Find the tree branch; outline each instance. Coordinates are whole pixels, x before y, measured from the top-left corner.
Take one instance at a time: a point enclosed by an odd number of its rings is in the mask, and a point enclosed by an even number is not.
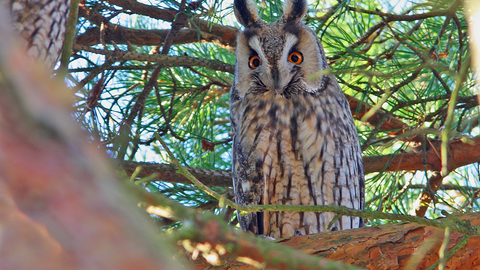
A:
[[[139,46],[159,46],[164,42],[169,30],[161,29],[136,29],[124,27],[114,24],[109,24],[109,27],[104,27],[104,42],[108,44],[129,44]],[[174,45],[199,42],[213,42],[213,43],[225,45],[225,42],[216,36],[193,29],[181,29],[173,42]],[[100,36],[100,27],[93,27],[95,28],[90,28],[76,38],[76,44],[91,46],[101,43]]]
[[[378,156],[370,156],[364,157],[364,165],[366,173],[386,171],[407,171],[422,170],[426,167],[428,170],[437,171],[441,170],[441,158],[437,155],[440,153],[441,141],[436,141],[431,143],[433,147],[427,150],[426,152],[406,153]],[[175,172],[173,165],[122,161],[121,165],[129,176],[132,174],[137,166],[143,166],[137,177],[141,178],[156,174],[158,175],[151,180],[158,180],[177,183],[191,183],[187,178]],[[451,170],[473,163],[477,162],[480,157],[480,137],[475,137],[469,142],[463,142],[460,140],[455,140],[450,143],[449,165]],[[203,183],[208,186],[216,186],[231,187],[232,183],[230,171],[224,170],[209,170],[187,167],[190,172]],[[422,161],[426,156],[427,164]]]
[[[441,157],[437,154],[441,152],[441,142],[437,141],[432,142],[433,148],[428,149],[426,153],[419,152],[417,153],[404,153],[396,155],[374,156],[368,157],[364,157],[365,170],[368,174],[370,172],[391,171],[400,171],[404,170],[411,171],[428,169],[426,170],[440,171],[442,167]],[[469,164],[477,162],[480,157],[480,137],[475,137],[468,143],[457,140],[450,141],[448,160],[448,167],[450,171]],[[424,154],[426,157],[426,164],[423,163]]]
[[[426,186],[425,186],[414,204],[415,208],[415,212],[416,216],[423,217],[425,214],[429,206],[431,201],[435,198],[434,194],[441,183],[444,177],[439,173],[441,172],[434,172],[430,178],[428,180]]]
[[[282,245],[292,247],[305,253],[370,269],[414,269],[423,270],[435,264],[439,259],[439,252],[445,230],[411,223],[405,224],[391,224],[366,228],[295,237],[278,241]],[[480,236],[474,236],[470,238],[461,234],[453,232],[449,238],[447,249],[456,253],[446,255],[449,259],[446,264],[447,269],[470,269],[472,265],[480,265]],[[222,265],[223,269],[251,269],[253,267],[231,260],[226,264]],[[470,221],[474,225],[480,225],[480,214],[468,214],[458,218]],[[195,262],[195,269],[204,269],[209,265],[204,260],[203,263]],[[254,254],[258,252],[253,245],[250,252]]]

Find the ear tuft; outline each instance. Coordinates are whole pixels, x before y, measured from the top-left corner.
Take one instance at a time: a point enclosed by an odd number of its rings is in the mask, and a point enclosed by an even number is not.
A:
[[[306,14],[308,5],[306,0],[286,0],[284,11],[284,16],[285,22],[289,23],[293,23],[295,24],[301,21],[301,20],[305,14]]]
[[[246,27],[257,22],[259,20],[258,15],[256,4],[249,0],[234,0],[234,12],[237,19],[240,24]]]

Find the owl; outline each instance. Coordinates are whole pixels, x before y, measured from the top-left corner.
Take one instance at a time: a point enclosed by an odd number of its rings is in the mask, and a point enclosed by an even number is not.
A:
[[[234,10],[236,18],[245,29],[239,32],[237,39],[235,76],[231,91],[230,105],[233,140],[232,168],[235,199],[239,205],[340,205],[355,209],[364,209],[364,170],[358,136],[349,105],[334,76],[325,72],[329,68],[322,45],[313,31],[304,25],[301,21],[307,10],[307,0],[286,0],[283,17],[273,23],[267,23],[259,18],[255,4],[248,0],[234,0]],[[363,227],[363,220],[358,217],[343,216],[330,224],[336,213],[294,212],[257,212],[238,217],[241,228],[256,234],[277,238],[289,237],[299,233],[312,234],[329,230],[342,230]]]
[[[27,42],[27,55],[44,62],[49,68],[53,68],[60,57],[63,44],[70,4],[70,0],[11,0],[8,2],[13,21],[13,25],[15,29]],[[1,3],[0,8],[3,8]]]

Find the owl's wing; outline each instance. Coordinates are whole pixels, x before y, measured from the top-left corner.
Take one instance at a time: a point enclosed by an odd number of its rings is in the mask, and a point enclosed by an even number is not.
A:
[[[254,205],[263,204],[262,197],[264,190],[263,175],[261,171],[261,164],[259,164],[260,168],[258,170],[254,160],[249,159],[248,148],[241,144],[241,138],[236,140],[234,138],[233,157],[233,182],[236,202],[241,205]],[[250,231],[256,234],[264,234],[263,221],[263,212],[256,212],[254,213],[249,213],[244,216],[238,215],[238,219],[242,229]]]
[[[240,102],[235,101],[235,87],[233,87],[231,92],[233,96],[231,102],[231,126],[233,137],[232,168],[232,177],[236,203],[242,205],[254,205],[263,204],[262,199],[264,191],[264,185],[262,169],[263,164],[262,160],[256,160],[252,152],[255,147],[249,139],[239,133],[239,129],[241,129],[238,108]],[[237,215],[240,226],[243,230],[252,232],[255,234],[264,234],[263,212],[256,212],[254,213],[249,213],[243,216]]]

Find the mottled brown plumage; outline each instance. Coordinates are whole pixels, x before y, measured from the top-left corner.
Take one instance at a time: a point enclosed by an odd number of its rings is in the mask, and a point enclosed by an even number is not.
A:
[[[364,171],[357,133],[347,101],[334,76],[322,73],[328,66],[322,46],[315,34],[300,21],[308,8],[305,0],[287,0],[283,17],[276,22],[269,24],[259,19],[254,4],[247,0],[235,0],[234,5],[236,17],[245,28],[237,37],[237,60],[235,78],[231,91],[230,109],[233,137],[233,174],[236,202],[243,205],[270,204],[311,205],[339,205],[362,210],[364,206]],[[276,238],[292,236],[297,231],[303,234],[310,234],[325,231],[328,224],[335,217],[334,213],[266,212],[249,214],[238,217],[242,229]],[[344,230],[363,226],[363,221],[357,217],[342,217],[333,224],[332,228]]]
[[[64,39],[68,14],[69,10],[70,0],[10,0],[8,3],[13,19],[12,23],[16,29],[27,42],[27,51],[28,55],[41,61],[45,62],[48,67],[53,68],[60,57]]]

